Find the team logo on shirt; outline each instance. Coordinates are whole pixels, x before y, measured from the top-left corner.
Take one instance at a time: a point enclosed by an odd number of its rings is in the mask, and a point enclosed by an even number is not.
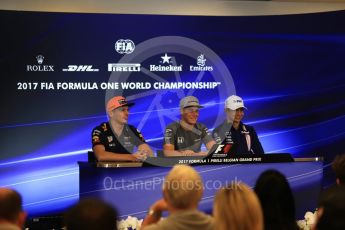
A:
[[[184,143],[184,137],[178,137],[177,139],[177,143],[181,144]]]
[[[210,136],[212,136],[207,127],[205,128],[204,129],[205,133]]]
[[[107,131],[107,125],[104,123],[102,126],[103,131]]]
[[[123,141],[123,143],[121,143],[125,146],[124,147],[128,148],[132,147],[131,137],[129,136],[124,136]]]
[[[111,136],[107,136],[108,142],[112,142],[113,141],[113,137]]]
[[[225,142],[228,143],[233,143],[232,136],[231,135],[231,131],[227,131],[226,133],[225,131]]]

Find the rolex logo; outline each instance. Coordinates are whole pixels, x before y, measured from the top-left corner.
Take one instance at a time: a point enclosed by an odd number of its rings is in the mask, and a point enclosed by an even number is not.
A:
[[[38,55],[37,57],[36,55],[36,59],[38,63],[38,64],[42,64],[44,60],[44,56],[42,55]]]
[[[44,56],[42,55],[37,55],[36,58],[38,65],[28,65],[26,66],[26,70],[29,72],[49,72],[54,71],[54,65],[41,65],[44,61]]]

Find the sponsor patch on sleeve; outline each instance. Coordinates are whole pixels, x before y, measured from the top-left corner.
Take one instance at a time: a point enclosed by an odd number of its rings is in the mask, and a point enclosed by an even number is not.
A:
[[[144,137],[141,132],[137,129],[136,129],[138,133],[138,134],[142,141],[144,140]]]
[[[100,139],[99,136],[95,135],[92,137],[92,142],[93,144],[98,143],[100,143]]]
[[[207,127],[206,128],[205,126],[204,131],[206,134],[207,135],[212,136]]]
[[[166,139],[167,138],[170,137],[168,138],[172,137],[173,134],[172,129],[167,129],[166,128],[165,133],[164,135]]]

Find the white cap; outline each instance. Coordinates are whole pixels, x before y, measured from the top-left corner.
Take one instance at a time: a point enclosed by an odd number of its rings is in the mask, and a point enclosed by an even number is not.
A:
[[[244,108],[247,109],[244,105],[243,99],[240,97],[235,95],[231,95],[233,96],[228,97],[225,102],[225,109],[235,110],[240,108]]]

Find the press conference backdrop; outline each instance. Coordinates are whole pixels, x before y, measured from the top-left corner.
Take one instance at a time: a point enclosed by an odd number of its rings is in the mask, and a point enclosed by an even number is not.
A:
[[[255,126],[265,151],[269,153],[291,153],[294,157],[315,156],[324,156],[326,160],[325,168],[329,169],[329,161],[337,154],[344,151],[345,129],[345,72],[344,68],[345,40],[345,11],[275,16],[177,16],[31,12],[19,11],[0,11],[1,34],[0,71],[1,75],[0,160],[0,186],[13,187],[23,194],[25,209],[33,216],[59,213],[78,200],[78,161],[87,161],[87,151],[91,149],[91,129],[107,119],[105,109],[106,100],[113,95],[123,94],[136,103],[131,109],[129,123],[139,128],[152,149],[161,149],[163,130],[167,124],[179,118],[178,102],[183,96],[196,95],[205,108],[201,110],[199,120],[212,130],[224,119],[223,112],[225,98],[233,93],[243,97],[247,108],[244,120],[246,124]],[[326,175],[327,183],[332,183],[333,178]]]

